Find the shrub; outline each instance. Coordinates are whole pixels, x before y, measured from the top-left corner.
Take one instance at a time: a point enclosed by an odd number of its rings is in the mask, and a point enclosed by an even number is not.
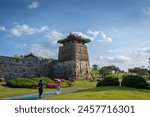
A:
[[[102,86],[102,81],[99,81],[96,85],[96,87],[98,87]]]
[[[143,77],[136,75],[127,75],[123,77],[122,85],[125,86],[132,87],[141,88],[139,87],[144,88],[145,87],[146,89],[147,85],[146,81]]]
[[[49,83],[53,83],[54,81],[50,79],[45,77],[40,77],[42,78],[32,78],[30,79],[36,82],[40,82],[38,81],[42,80],[44,84]]]
[[[137,88],[144,89],[148,89],[149,87],[148,83],[144,82],[139,82],[141,83],[138,83],[134,86]]]
[[[106,77],[102,82],[102,86],[118,86],[119,85],[118,82],[118,78]]]
[[[55,88],[59,86],[61,84],[55,83],[47,83],[46,86],[48,88]]]
[[[7,85],[11,87],[20,88],[29,88],[33,87],[33,86],[35,82],[35,81],[32,80],[27,78],[16,78],[18,79],[14,79],[7,81]]]
[[[118,86],[119,85],[118,80],[118,78],[116,76],[115,78],[110,76],[108,76],[103,79],[105,80],[99,81],[96,85],[96,87],[103,86]]]
[[[37,88],[38,84],[39,81],[42,80],[44,84],[49,83],[53,83],[54,81],[48,78],[42,77],[40,78],[29,78],[31,79],[27,78],[18,78],[7,81],[7,85],[11,87],[22,88]]]

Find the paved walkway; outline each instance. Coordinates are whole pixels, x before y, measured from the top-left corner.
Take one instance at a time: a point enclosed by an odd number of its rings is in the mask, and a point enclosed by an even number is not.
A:
[[[29,95],[21,96],[9,98],[5,99],[7,100],[38,100],[39,98],[38,94],[33,94]],[[56,95],[56,92],[54,91],[52,92],[45,92],[43,93],[42,98],[49,97],[47,96],[52,96]],[[74,92],[78,90],[64,90],[64,92],[63,90],[61,94],[64,94]]]

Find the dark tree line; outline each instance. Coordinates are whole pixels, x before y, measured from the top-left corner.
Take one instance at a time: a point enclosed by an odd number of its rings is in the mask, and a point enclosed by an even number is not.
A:
[[[136,68],[132,68],[128,69],[128,71],[129,73],[138,75],[143,76],[148,75],[148,69],[143,67],[134,67]]]

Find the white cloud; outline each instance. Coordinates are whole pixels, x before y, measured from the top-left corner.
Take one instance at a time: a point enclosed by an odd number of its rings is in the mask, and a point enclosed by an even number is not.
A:
[[[49,32],[44,36],[44,37],[48,38],[49,42],[53,44],[56,44],[58,40],[59,40],[64,38],[64,34],[56,31],[54,30]]]
[[[150,54],[150,47],[146,48],[141,48],[136,50],[137,53],[142,56],[148,54]]]
[[[95,38],[99,35],[100,32],[99,31],[95,31],[87,30],[87,34],[88,34]]]
[[[6,31],[6,30],[5,26],[0,26],[0,31]]]
[[[24,48],[28,48],[28,45],[24,43],[25,44],[19,44],[15,45],[16,48],[20,48],[20,49]]]
[[[130,58],[122,55],[115,57],[110,61],[113,63],[128,63],[132,60]]]
[[[101,30],[99,37],[101,38],[97,41],[108,42],[112,42],[112,38],[108,36],[103,32]]]
[[[108,43],[112,42],[112,38],[111,37],[106,35],[103,31],[97,31],[87,30],[87,34],[90,35],[90,36],[92,40],[96,40],[102,42],[110,42]]]
[[[33,2],[29,5],[28,4],[28,8],[32,9],[36,9],[38,6],[39,8],[39,6],[38,2],[35,1]]]
[[[117,53],[119,51],[117,50],[110,50],[107,52],[112,53]]]
[[[39,28],[33,28],[25,24],[21,25],[17,25],[19,24],[15,25],[15,27],[13,27],[10,31],[10,33],[14,36],[18,36],[18,37],[22,35],[22,34],[26,34],[29,35],[33,34],[37,32],[43,32],[48,30],[48,26],[46,26],[46,25]]]
[[[115,32],[118,32],[119,30],[115,28],[111,29]]]
[[[31,52],[36,55],[39,56],[47,58],[48,57],[55,57],[56,55],[56,54],[55,50],[53,50],[50,48],[45,47],[39,44],[33,44],[31,47]]]
[[[87,32],[85,34],[81,32],[72,32],[70,33],[77,34],[79,36],[84,37],[82,38],[86,38],[92,40],[98,39],[97,40],[97,41],[110,42],[112,42],[112,38],[106,35],[104,32],[100,31],[95,31],[87,30]],[[44,37],[46,37],[50,40],[48,41],[52,41],[53,44],[56,44],[57,41],[61,39],[65,38],[65,34],[58,32],[54,30],[52,31],[50,31],[47,33],[46,34]]]
[[[103,62],[109,64],[123,63],[128,63],[132,60],[130,58],[122,55],[113,57],[105,56],[100,56],[96,59],[99,60],[101,62]]]
[[[99,65],[99,67],[105,66],[114,65],[118,67],[123,70],[128,70],[126,69],[131,68],[129,67],[134,65],[131,65],[132,61],[131,63],[132,59],[130,57],[122,55],[118,55],[120,56],[100,56],[96,58],[96,59],[91,61],[91,65],[95,64]]]
[[[49,29],[47,25],[43,26],[41,28],[37,29],[38,32],[42,32],[50,30]]]
[[[23,25],[19,26],[21,25],[16,25],[15,27],[10,30],[10,33],[15,36],[21,36],[23,33],[28,34],[33,34],[34,33],[34,29],[29,27],[28,25],[24,24]]]

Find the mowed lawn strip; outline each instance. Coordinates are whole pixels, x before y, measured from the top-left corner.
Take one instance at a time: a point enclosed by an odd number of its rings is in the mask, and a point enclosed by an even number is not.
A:
[[[150,90],[139,89],[123,87],[101,87],[99,88],[95,88],[82,90],[75,92],[67,94],[58,95],[45,98],[42,99],[47,100],[150,100]]]

